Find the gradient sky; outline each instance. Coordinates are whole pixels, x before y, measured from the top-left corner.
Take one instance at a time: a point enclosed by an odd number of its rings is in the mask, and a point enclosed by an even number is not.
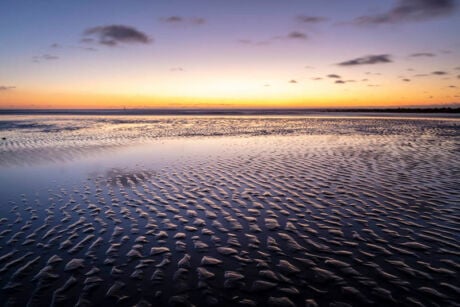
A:
[[[0,0],[0,108],[71,108],[218,107],[284,107],[393,106],[451,104],[460,102],[460,12],[458,0],[144,0],[84,0],[78,1],[46,0]]]

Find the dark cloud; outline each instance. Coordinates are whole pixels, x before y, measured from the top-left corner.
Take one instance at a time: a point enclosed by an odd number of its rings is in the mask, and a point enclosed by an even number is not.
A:
[[[88,36],[95,36],[98,43],[103,45],[110,46],[115,46],[121,43],[137,43],[146,44],[151,42],[152,40],[149,36],[133,27],[122,25],[110,25],[106,26],[99,26],[87,29],[83,32],[86,37],[82,39],[88,39],[87,35]]]
[[[0,91],[6,91],[11,90],[17,87],[13,86],[1,86],[0,84]]]
[[[289,83],[294,84],[299,83],[295,80],[293,79],[289,81]]]
[[[302,23],[311,24],[323,22],[327,20],[327,18],[320,16],[313,16],[301,15],[296,17],[296,20]]]
[[[336,79],[335,84],[345,84],[346,82],[342,80],[337,80]]]
[[[47,61],[58,60],[59,58],[58,56],[54,55],[46,54],[41,55],[32,57],[33,62],[38,63],[43,61]]]
[[[427,53],[424,52],[420,53],[414,53],[408,56],[411,57],[435,57],[436,55],[432,53]]]
[[[443,16],[448,15],[453,12],[456,6],[455,0],[398,0],[393,8],[386,12],[379,14],[363,16],[356,18],[353,23],[359,25],[367,25],[390,24],[400,23],[412,21],[419,21],[432,19]]]
[[[329,78],[335,78],[339,79],[342,77],[336,74],[330,74],[326,76]]]
[[[458,87],[454,85],[450,85],[449,88],[456,88]]]
[[[372,64],[387,63],[391,63],[392,61],[390,55],[386,54],[382,54],[380,55],[371,55],[358,58],[343,62],[339,63],[337,65],[344,66],[367,65]]]
[[[54,43],[50,45],[50,48],[55,48],[56,49],[61,48],[61,45],[57,43]]]
[[[291,39],[296,39],[305,40],[309,37],[304,33],[296,31],[291,31],[286,37],[286,38]]]
[[[190,18],[179,16],[168,16],[170,17],[161,18],[160,20],[165,23],[169,24],[194,25],[201,25],[206,23],[206,19],[199,17]]]
[[[460,79],[460,75],[458,75],[457,78]]]
[[[448,73],[444,71],[433,71],[432,74],[435,75],[447,75]]]
[[[401,80],[405,82],[409,82],[412,80],[405,78]]]

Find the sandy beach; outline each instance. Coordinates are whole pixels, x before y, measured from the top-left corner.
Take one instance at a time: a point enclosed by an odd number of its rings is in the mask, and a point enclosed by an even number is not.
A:
[[[460,122],[458,118],[411,116],[371,116],[155,116],[5,115],[0,117],[0,296],[4,306],[92,306],[96,305],[145,306],[456,306],[460,300],[459,274]]]

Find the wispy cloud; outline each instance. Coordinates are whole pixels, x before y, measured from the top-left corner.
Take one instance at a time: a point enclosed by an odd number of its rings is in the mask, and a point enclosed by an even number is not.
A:
[[[355,19],[352,23],[359,25],[367,25],[390,24],[400,23],[414,21],[419,21],[432,19],[451,14],[456,7],[455,0],[398,0],[394,6],[388,11],[378,14],[361,16]]]
[[[301,23],[308,24],[314,24],[322,22],[327,21],[327,18],[320,16],[301,15],[300,15],[296,17],[296,20]]]
[[[0,85],[0,91],[7,91],[17,88],[14,86],[4,86]]]
[[[346,82],[342,80],[337,80],[336,79],[335,84],[345,84]]]
[[[59,58],[59,56],[48,54],[42,54],[44,55],[34,56],[32,58],[33,62],[38,63],[44,61],[49,61],[58,60]]]
[[[107,26],[99,26],[90,28],[84,31],[83,36],[85,37],[81,40],[85,42],[90,42],[97,41],[99,44],[109,46],[115,46],[121,43],[129,44],[134,43],[147,44],[151,42],[152,40],[148,35],[140,31],[135,28],[130,26],[120,25],[109,25]]]
[[[419,52],[421,53],[414,53],[408,56],[411,57],[433,57],[437,56],[433,53],[423,52]]]
[[[344,66],[367,65],[371,64],[388,63],[392,63],[391,56],[387,54],[382,54],[380,55],[371,55],[357,58],[339,63],[337,65]]]
[[[447,75],[448,73],[444,71],[434,71],[433,70],[432,75]]]
[[[242,39],[238,40],[239,43],[244,45],[259,46],[263,46],[270,45],[272,42],[290,40],[305,41],[308,39],[308,35],[302,32],[298,31],[292,31],[288,33],[289,34],[275,36],[267,40],[260,40]]]
[[[340,75],[334,74],[330,74],[326,76],[329,78],[335,78],[339,79],[342,77]]]
[[[288,33],[285,37],[289,39],[304,40],[306,40],[308,38],[307,34],[306,34],[302,32],[297,31],[293,31],[289,33]]]
[[[205,24],[206,23],[206,19],[201,17],[184,17],[175,15],[173,16],[165,17],[160,19],[160,21],[167,24],[178,25],[196,25],[196,26]]]
[[[270,44],[270,41],[266,40],[256,41],[249,39],[241,39],[237,42],[243,45],[260,46],[265,46]]]

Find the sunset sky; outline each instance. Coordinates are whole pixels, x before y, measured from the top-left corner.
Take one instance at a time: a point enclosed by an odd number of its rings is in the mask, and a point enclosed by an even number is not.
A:
[[[451,104],[460,102],[460,5],[458,0],[147,0],[89,0],[73,1],[51,0],[0,0],[0,108],[150,108],[307,107],[365,107]]]

